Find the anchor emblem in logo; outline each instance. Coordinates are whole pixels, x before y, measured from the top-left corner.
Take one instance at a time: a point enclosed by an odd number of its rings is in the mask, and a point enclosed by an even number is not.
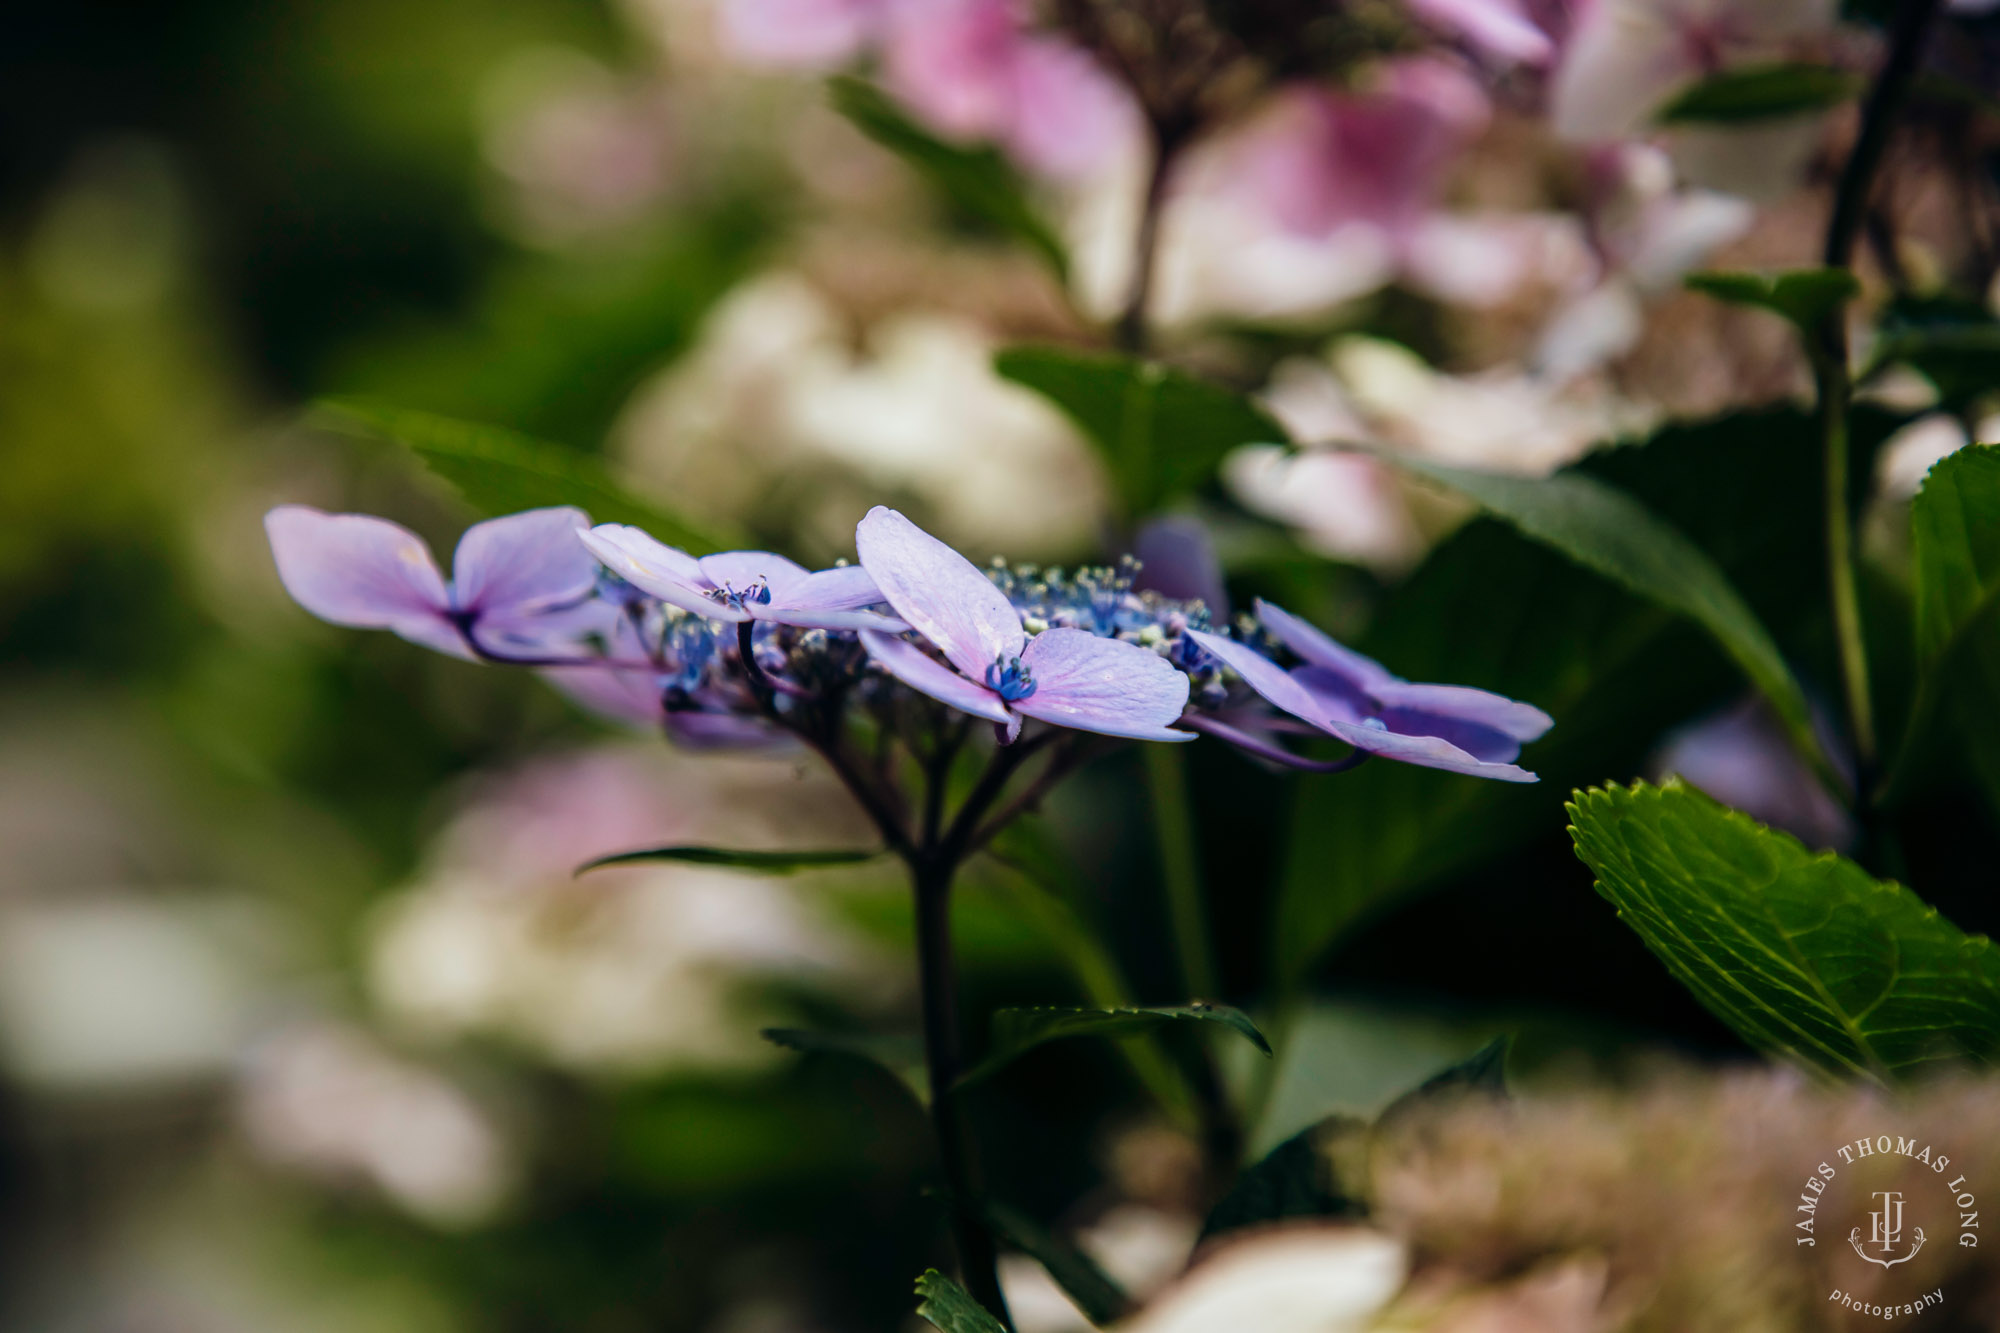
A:
[[[1898,1257],[1889,1257],[1902,1239],[1904,1197],[1900,1192],[1880,1191],[1871,1196],[1881,1201],[1880,1207],[1871,1212],[1871,1231],[1867,1246],[1880,1248],[1880,1256],[1869,1254],[1860,1237],[1860,1228],[1855,1226],[1850,1235],[1850,1242],[1857,1254],[1867,1262],[1889,1268],[1913,1259],[1926,1240],[1921,1227],[1913,1228],[1914,1240],[1908,1252]]]

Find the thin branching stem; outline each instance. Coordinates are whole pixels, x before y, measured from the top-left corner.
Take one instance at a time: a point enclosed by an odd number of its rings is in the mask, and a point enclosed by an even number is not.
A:
[[[1845,702],[1856,755],[1859,800],[1866,805],[1874,788],[1878,748],[1854,548],[1855,542],[1851,495],[1851,436],[1849,422],[1852,388],[1845,305],[1829,312],[1809,335],[1809,353],[1815,379],[1822,446],[1827,566]],[[1849,268],[1857,237],[1870,213],[1872,191],[1898,118],[1910,95],[1929,33],[1942,6],[1942,0],[1906,0],[1898,8],[1891,35],[1890,53],[1865,102],[1859,132],[1838,184],[1823,251],[1823,263],[1832,268]]]

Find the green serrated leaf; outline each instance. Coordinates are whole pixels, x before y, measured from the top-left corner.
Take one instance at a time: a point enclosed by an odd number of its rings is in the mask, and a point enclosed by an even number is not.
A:
[[[1859,96],[1868,81],[1860,74],[1819,64],[1789,62],[1740,67],[1715,73],[1674,96],[1654,117],[1661,124],[1719,124],[1728,125],[1797,116],[1826,109]]]
[[[1599,891],[1684,986],[1749,1043],[1837,1075],[1891,1081],[1958,1059],[1991,1066],[2000,1057],[2000,951],[1984,936],[1967,936],[1903,886],[1875,880],[1851,862],[1831,853],[1817,853],[1684,785],[1579,791],[1569,807],[1577,852],[1595,874]]]
[[[1365,1122],[1353,1117],[1330,1116],[1278,1145],[1260,1161],[1244,1169],[1226,1195],[1210,1211],[1201,1233],[1203,1240],[1228,1232],[1294,1218],[1357,1218],[1367,1215],[1366,1160],[1371,1131]]]
[[[701,555],[730,546],[727,534],[699,526],[624,489],[597,460],[572,449],[535,440],[496,427],[354,399],[326,399],[316,404],[318,417],[329,426],[401,444],[457,491],[474,509],[489,517],[549,506],[574,505],[587,511],[595,522],[632,523],[668,543]]]
[[[887,1073],[911,1093],[919,1107],[929,1107],[929,1092],[921,1041],[915,1037],[892,1034],[818,1032],[800,1029],[772,1027],[761,1030],[760,1035],[772,1044],[807,1055],[826,1055],[859,1061]]]
[[[1268,1041],[1244,1012],[1228,1006],[1198,1002],[1180,1006],[1114,1008],[1048,1007],[1002,1008],[993,1015],[993,1039],[988,1057],[960,1079],[961,1087],[986,1079],[1033,1048],[1054,1040],[1081,1036],[1126,1037],[1150,1033],[1170,1025],[1192,1023],[1216,1023],[1238,1032],[1268,1058],[1272,1053]]]
[[[1767,310],[1784,318],[1806,331],[1835,313],[1860,293],[1859,282],[1848,269],[1821,267],[1786,271],[1773,274],[1713,271],[1690,274],[1684,280],[1687,287],[1732,304]]]
[[[2000,624],[1994,613],[2000,602],[2000,446],[1976,445],[1959,450],[1933,467],[1911,505],[1918,684],[1910,719],[1885,784],[1883,800],[1901,797],[1913,777],[1917,757],[1937,723],[1949,719],[1962,753],[1996,808],[2000,808]]]
[[[1088,1254],[1060,1238],[1019,1210],[988,1200],[981,1203],[981,1211],[999,1238],[1038,1261],[1093,1325],[1103,1326],[1114,1322],[1130,1312],[1131,1298]]]
[[[865,863],[882,855],[878,849],[793,850],[737,850],[695,845],[675,845],[606,855],[585,863],[576,870],[577,875],[604,867],[663,861],[742,869],[767,874],[786,874],[809,870]]]
[[[1039,392],[1069,416],[1102,455],[1127,516],[1147,515],[1208,483],[1226,453],[1243,444],[1283,442],[1288,438],[1276,420],[1241,394],[1160,364],[1117,355],[1059,348],[1023,346],[1001,350],[994,360],[997,374]]]
[[[1800,750],[1829,774],[1835,770],[1821,750],[1805,695],[1770,634],[1721,569],[1697,544],[1628,494],[1576,470],[1538,479],[1459,468],[1402,453],[1379,455],[1402,470],[1435,483],[1477,503],[1523,533],[1638,594],[1701,625],[1770,701]]]
[[[1504,1098],[1507,1094],[1505,1065],[1511,1039],[1503,1035],[1487,1043],[1465,1059],[1444,1069],[1389,1104],[1378,1119],[1378,1127],[1425,1108],[1451,1104],[1468,1097]]]
[[[925,1272],[915,1283],[915,1292],[921,1298],[916,1313],[943,1333],[1009,1333],[1001,1321],[980,1305],[958,1284],[933,1269]]]
[[[1067,282],[1068,256],[1061,241],[1030,203],[1022,179],[1002,155],[990,146],[965,147],[943,142],[918,125],[876,86],[853,76],[835,76],[828,84],[833,107],[867,136],[905,161],[956,207],[1025,244],[1047,262],[1059,281]]]

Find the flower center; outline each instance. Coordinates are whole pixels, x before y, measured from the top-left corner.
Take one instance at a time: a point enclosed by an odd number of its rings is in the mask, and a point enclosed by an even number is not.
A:
[[[712,590],[708,595],[711,599],[732,609],[741,610],[746,604],[767,605],[771,602],[772,596],[767,581],[761,578],[757,582],[741,591],[727,585]]]
[[[1020,657],[1011,658],[999,657],[985,669],[985,683],[1005,701],[1010,702],[1026,698],[1034,694],[1037,688],[1029,669],[1023,665]]]

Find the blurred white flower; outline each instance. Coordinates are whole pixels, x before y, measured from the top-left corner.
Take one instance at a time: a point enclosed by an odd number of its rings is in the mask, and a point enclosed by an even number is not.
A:
[[[1087,541],[1102,507],[1102,482],[1088,448],[1058,412],[1035,394],[997,378],[991,366],[994,341],[969,321],[941,314],[901,311],[868,329],[862,351],[852,346],[832,305],[801,278],[783,273],[765,275],[738,289],[711,317],[691,354],[638,396],[618,431],[624,450],[640,471],[671,487],[689,487],[733,513],[767,501],[777,480],[807,468],[853,481],[848,491],[818,486],[805,500],[826,506],[819,530],[850,529],[863,492],[911,494],[934,526],[958,545],[1028,554],[1059,551]]]
[[[1916,495],[1931,467],[1970,443],[1965,427],[1952,415],[1940,412],[1926,415],[1898,431],[1886,441],[1877,457],[1876,478],[1878,492],[1886,499],[1903,502]],[[2000,420],[1989,419],[1979,425],[1978,439],[1992,439],[2000,429]]]
[[[1367,1329],[1403,1286],[1409,1262],[1405,1244],[1389,1236],[1361,1228],[1310,1225],[1273,1227],[1215,1246],[1181,1279],[1120,1328],[1131,1333],[1344,1333]]]
[[[13,1076],[32,1086],[67,1092],[121,1092],[209,1079],[225,1073],[251,1028],[258,989],[245,961],[246,926],[256,927],[238,906],[217,899],[117,897],[55,901],[16,900],[0,907],[0,1058]]]
[[[734,1066],[770,1058],[741,992],[754,979],[853,986],[865,957],[861,944],[833,928],[789,882],[740,872],[666,863],[599,871],[579,880],[571,872],[586,859],[640,847],[689,842],[738,847],[860,843],[852,812],[825,781],[804,782],[787,763],[707,756],[698,774],[687,759],[614,749],[540,762],[488,786],[441,837],[430,875],[380,909],[370,943],[369,974],[373,994],[394,1021],[431,1038],[480,1033],[510,1038],[560,1063],[587,1068],[638,1069],[681,1063]]]
[[[440,1226],[469,1226],[490,1216],[511,1190],[514,1168],[501,1135],[470,1097],[437,1072],[391,1055],[360,1031],[327,1022],[276,1032],[252,1053],[243,1077],[239,1116],[252,1149],[277,1164],[326,1179],[363,1181],[415,1215]]]
[[[1117,1206],[1077,1234],[1075,1243],[1135,1300],[1146,1301],[1185,1267],[1200,1230],[1199,1217],[1128,1202]],[[1024,1255],[1007,1254],[1001,1258],[1001,1281],[1018,1333],[1088,1333],[1091,1324],[1038,1262]]]
[[[1246,507],[1293,527],[1312,550],[1391,571],[1407,568],[1423,550],[1425,537],[1400,476],[1367,455],[1310,447],[1322,443],[1356,443],[1417,453],[1449,464],[1543,476],[1602,443],[1646,426],[1651,414],[1587,380],[1564,385],[1511,370],[1456,377],[1435,370],[1406,348],[1381,340],[1355,335],[1336,342],[1325,362],[1296,358],[1279,364],[1263,395],[1265,404],[1305,448],[1295,453],[1264,445],[1236,450],[1224,463],[1223,481]]]
[[[1677,187],[1672,164],[1661,150],[1643,144],[1625,143],[1592,150],[1586,161],[1587,193],[1583,229],[1589,240],[1589,262],[1578,269],[1568,292],[1543,329],[1530,363],[1541,373],[1559,382],[1582,375],[1631,350],[1643,334],[1647,304],[1678,289],[1681,276],[1702,264],[1710,253],[1747,233],[1756,219],[1752,204],[1716,191]]]
[[[1839,8],[1835,0],[1598,0],[1583,13],[1564,51],[1552,85],[1550,115],[1557,134],[1582,143],[1602,143],[1644,135],[1653,130],[1653,119],[1676,95],[1706,76],[1734,68],[1822,55],[1834,37]],[[1677,127],[1665,136],[1684,179],[1762,200],[1796,187],[1826,118],[1816,113],[1741,126]]]

